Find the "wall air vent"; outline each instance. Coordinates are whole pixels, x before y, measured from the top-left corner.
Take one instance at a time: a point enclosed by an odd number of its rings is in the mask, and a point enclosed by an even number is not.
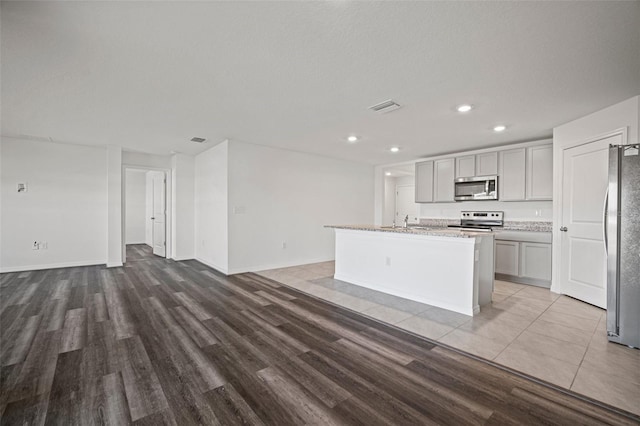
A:
[[[400,105],[395,102],[392,100],[388,100],[377,104],[370,107],[368,108],[372,110],[379,113],[385,113],[390,112],[396,110],[400,108]]]
[[[201,143],[205,142],[206,139],[204,138],[198,137],[195,137],[191,138],[191,140],[192,142]]]

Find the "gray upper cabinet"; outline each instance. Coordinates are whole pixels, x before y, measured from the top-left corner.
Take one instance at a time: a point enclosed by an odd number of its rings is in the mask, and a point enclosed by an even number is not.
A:
[[[454,202],[454,190],[455,168],[455,158],[449,158],[447,159],[434,160],[434,202]]]
[[[475,166],[476,176],[490,176],[498,174],[498,151],[490,152],[475,155],[476,164]]]
[[[551,200],[553,193],[553,145],[547,145],[535,146],[527,148],[526,189],[526,200]]]
[[[456,162],[455,171],[456,169],[455,178],[468,177],[472,177],[476,176],[476,155],[468,155],[470,156],[457,157]]]
[[[520,201],[525,200],[526,188],[526,150],[524,147],[500,152],[499,194],[499,200],[504,201]]]
[[[498,151],[479,154],[456,157],[456,178],[467,177],[498,175]]]
[[[416,163],[415,168],[415,203],[424,203],[433,202],[434,174],[434,161],[425,161],[423,162]]]
[[[483,176],[498,176],[499,201],[551,200],[553,191],[553,145],[548,143],[543,145],[526,146],[498,151],[492,151],[475,154],[461,155],[457,157],[431,160],[416,163],[415,183],[415,203],[448,202],[454,202],[454,179],[461,178]]]

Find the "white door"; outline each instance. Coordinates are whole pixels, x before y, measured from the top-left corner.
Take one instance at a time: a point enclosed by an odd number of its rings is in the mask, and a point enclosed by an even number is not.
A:
[[[396,225],[402,225],[407,214],[409,218],[408,223],[418,223],[418,204],[415,203],[415,186],[411,185],[407,185],[405,186],[396,186],[396,212],[395,221]]]
[[[165,257],[166,251],[166,196],[166,182],[164,173],[154,173],[152,183],[153,187],[152,192],[152,217],[153,249],[153,254],[159,256]]]
[[[561,231],[561,288],[563,293],[602,308],[606,308],[606,255],[604,245],[603,221],[605,196],[608,184],[608,144],[620,144],[622,139],[620,134],[564,150],[563,155],[563,178],[562,215],[561,222],[555,231]]]

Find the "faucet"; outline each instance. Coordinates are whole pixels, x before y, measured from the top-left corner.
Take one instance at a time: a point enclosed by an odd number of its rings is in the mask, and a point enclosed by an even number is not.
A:
[[[404,223],[403,227],[406,228],[408,228],[408,221],[409,217],[407,214],[406,217],[404,219]]]

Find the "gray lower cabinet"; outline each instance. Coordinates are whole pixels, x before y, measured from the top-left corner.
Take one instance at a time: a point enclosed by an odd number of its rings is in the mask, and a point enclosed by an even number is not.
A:
[[[516,242],[495,240],[495,273],[504,275],[515,276],[519,276],[519,247],[520,243]]]
[[[520,237],[516,231],[502,236],[497,233],[495,243],[495,274],[497,279],[526,284],[534,285],[548,288],[551,284],[551,242],[539,242],[547,238],[539,235],[528,238],[531,233],[523,232]],[[538,241],[517,241],[520,239],[533,239]],[[500,237],[509,238],[504,240]]]
[[[551,279],[551,263],[552,259],[551,252],[551,244],[542,243],[522,242],[520,245],[521,258],[520,265],[520,275],[523,277],[545,281],[550,283]]]

